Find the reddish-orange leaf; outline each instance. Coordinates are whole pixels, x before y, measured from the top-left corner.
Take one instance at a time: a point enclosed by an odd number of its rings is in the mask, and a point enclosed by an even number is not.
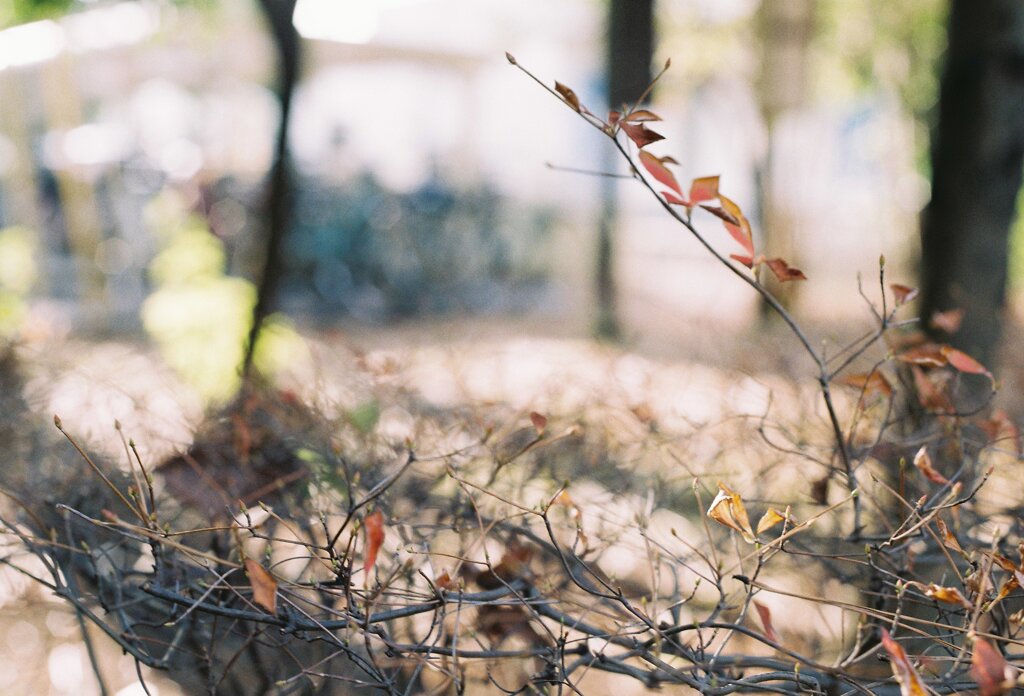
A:
[[[752,268],[754,264],[754,260],[752,256],[749,256],[737,254],[730,254],[729,258],[730,258],[740,263],[748,268]]]
[[[895,641],[886,629],[882,628],[881,632],[882,644],[889,655],[892,669],[895,677],[900,686],[902,696],[927,696],[927,692],[921,679],[902,646]]]
[[[719,199],[725,212],[736,221],[735,223],[723,218],[724,225],[729,234],[742,246],[745,253],[742,257],[751,256],[751,262],[748,266],[753,265],[754,248],[751,229],[749,222],[742,213],[740,207],[730,199],[723,195],[719,194]]]
[[[643,123],[635,124],[629,123],[625,121],[620,121],[619,126],[633,141],[641,149],[653,143],[664,139],[664,136],[646,127]]]
[[[621,112],[612,109],[609,113],[607,122],[610,126],[614,126],[618,123],[621,118]]]
[[[726,222],[730,224],[739,225],[740,221],[726,210],[720,207],[705,205],[701,204],[700,207]]]
[[[555,89],[564,100],[574,111],[579,112],[581,111],[581,104],[578,97],[571,88],[557,81],[555,83]]]
[[[457,584],[451,577],[447,570],[445,570],[435,578],[434,583],[436,587],[445,590],[450,590],[455,588]]]
[[[901,362],[928,367],[940,367],[948,364],[948,358],[944,353],[941,346],[933,343],[926,343],[926,344],[910,349],[896,356],[896,359]]]
[[[789,266],[787,262],[780,258],[774,258],[772,259],[766,259],[765,263],[780,282],[787,282],[807,279],[805,275],[800,269]]]
[[[876,370],[869,373],[861,373],[848,375],[838,380],[839,384],[856,388],[862,390],[865,397],[878,394],[888,397],[892,395],[893,391],[892,385],[886,377],[880,372]]]
[[[276,605],[277,583],[275,578],[255,560],[246,558],[244,562],[245,571],[252,585],[253,597],[253,602],[272,614],[276,614]]]
[[[948,334],[953,334],[958,331],[962,323],[964,316],[964,310],[960,309],[953,309],[942,312],[935,312],[931,317],[929,323],[932,328],[940,329]]]
[[[675,177],[672,173],[665,165],[669,158],[660,158],[646,151],[640,151],[639,156],[640,162],[655,179],[679,195],[683,196],[680,187]]]
[[[638,109],[626,115],[621,119],[624,121],[638,123],[643,122],[662,121],[661,117],[650,111],[645,109]]]
[[[919,289],[900,284],[893,283],[889,285],[892,292],[897,306],[900,306],[909,302],[916,298],[918,294],[918,290]]]
[[[691,205],[699,204],[705,201],[717,198],[718,194],[719,176],[716,175],[694,179],[691,184],[690,193],[690,199]]]
[[[941,474],[934,468],[930,455],[928,454],[926,446],[922,446],[915,455],[913,461],[914,466],[930,481],[937,484],[942,485],[948,484],[949,480]]]
[[[941,346],[941,353],[948,363],[961,372],[975,374],[990,375],[987,369],[980,363],[968,354],[948,346]]]
[[[769,608],[756,600],[753,600],[753,604],[758,613],[765,635],[769,640],[778,645],[782,644],[781,638],[773,627],[771,615]]]
[[[548,420],[544,415],[534,411],[530,413],[530,419],[538,435],[539,436],[543,434],[547,424]]]
[[[367,578],[369,578],[371,572],[375,565],[379,550],[385,538],[384,521],[382,512],[378,509],[365,518],[364,523],[366,534],[366,544],[364,568]]]
[[[974,641],[970,673],[978,686],[980,696],[1001,696],[1012,690],[1015,684],[1015,670],[1007,663],[1000,651],[986,639],[979,637]]]
[[[668,203],[675,205],[690,207],[690,204],[685,200],[668,191],[663,191],[662,194],[665,198]]]

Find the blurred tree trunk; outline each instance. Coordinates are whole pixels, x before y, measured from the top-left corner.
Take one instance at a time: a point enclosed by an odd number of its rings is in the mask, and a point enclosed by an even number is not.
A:
[[[610,0],[607,33],[606,72],[609,106],[614,109],[620,109],[623,103],[631,103],[639,97],[650,84],[654,45],[654,0]],[[614,231],[617,221],[617,179],[605,176],[602,180],[602,207],[598,233],[596,268],[596,286],[598,313],[595,331],[599,337],[614,339],[620,336],[621,330],[617,309],[614,273]],[[611,167],[614,158],[610,157],[606,160]]]
[[[926,319],[935,312],[958,308],[966,311],[961,328],[950,340],[988,366],[994,361],[1001,331],[1007,277],[1008,241],[1024,165],[1024,3],[1019,0],[952,0],[948,28],[949,39],[932,148],[932,198],[924,212],[922,225],[921,314]]]
[[[782,257],[794,266],[800,266],[800,256],[794,240],[793,227],[796,221],[792,210],[787,210],[774,197],[772,175],[773,156],[778,146],[777,123],[785,113],[802,107],[807,102],[810,62],[810,48],[815,29],[816,0],[762,0],[757,19],[761,48],[761,68],[758,80],[758,95],[768,135],[767,156],[761,168],[759,179],[761,222],[763,238],[762,247],[767,255]],[[770,273],[763,273],[762,281],[785,306],[792,306],[799,283],[780,284]],[[775,316],[767,303],[761,302],[761,318]]]
[[[243,366],[243,385],[252,375],[254,353],[262,326],[274,307],[283,269],[281,254],[291,217],[293,188],[291,178],[288,142],[292,97],[301,67],[301,40],[291,20],[298,0],[260,0],[259,5],[269,25],[277,56],[278,70],[276,93],[280,106],[280,122],[277,136],[274,161],[269,175],[265,204],[265,240],[261,274],[258,279],[258,291]]]

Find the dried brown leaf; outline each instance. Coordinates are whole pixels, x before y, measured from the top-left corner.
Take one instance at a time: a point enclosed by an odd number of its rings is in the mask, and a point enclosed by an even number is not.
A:
[[[949,484],[949,480],[937,471],[934,467],[926,446],[922,446],[915,455],[913,461],[914,466],[931,482],[941,485]]]
[[[557,81],[555,83],[555,89],[567,104],[576,112],[581,112],[581,104],[579,99],[573,90],[567,86]]]
[[[886,629],[882,628],[881,633],[882,644],[889,656],[893,673],[900,686],[902,696],[927,696],[927,692],[917,671],[909,659],[904,649],[894,640]]]
[[[246,558],[244,562],[245,571],[251,583],[254,603],[272,614],[276,614],[277,582],[275,578],[255,560]]]

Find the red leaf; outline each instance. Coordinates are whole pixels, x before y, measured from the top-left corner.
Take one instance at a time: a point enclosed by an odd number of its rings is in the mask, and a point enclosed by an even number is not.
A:
[[[250,580],[253,593],[253,602],[272,614],[276,614],[276,605],[277,583],[275,578],[255,560],[246,558],[244,562],[245,571]]]
[[[902,647],[892,638],[887,630],[882,627],[881,632],[882,644],[889,655],[893,672],[900,686],[902,696],[926,696],[927,692],[921,679]]]
[[[922,446],[915,455],[913,461],[914,466],[931,482],[941,485],[949,484],[949,480],[941,474],[934,468],[930,455],[928,454],[926,446]]]
[[[787,262],[780,258],[766,259],[765,263],[780,282],[786,282],[807,279],[804,273],[799,269],[789,266]]]
[[[935,312],[930,319],[929,323],[931,327],[941,330],[948,334],[954,334],[959,330],[964,316],[964,310],[960,309],[954,309],[941,312]]]
[[[691,205],[695,205],[707,200],[711,200],[718,197],[719,176],[712,176],[699,178],[692,181],[690,191],[690,197]]]
[[[568,105],[576,112],[581,112],[581,104],[578,97],[571,88],[557,81],[555,83],[555,89]]]
[[[746,265],[751,266],[753,262],[754,248],[751,229],[749,222],[742,213],[740,207],[731,200],[723,195],[719,194],[719,199],[725,212],[736,221],[735,223],[723,218],[724,225],[729,234],[742,246],[747,256],[751,256],[751,263]]]
[[[638,123],[643,122],[662,121],[661,117],[646,109],[638,109],[624,116],[622,120],[626,122],[631,122]]]
[[[608,125],[615,126],[619,121],[621,117],[621,113],[616,110],[610,110],[607,121]]]
[[[756,600],[753,600],[753,604],[758,613],[762,625],[764,629],[765,636],[774,643],[781,645],[782,643],[781,639],[775,630],[772,623],[771,614],[769,608]]]
[[[754,259],[750,256],[741,255],[737,254],[730,254],[730,258],[740,263],[748,268],[752,268],[754,264]]]
[[[948,359],[944,353],[941,346],[933,343],[928,343],[906,351],[896,356],[896,359],[901,362],[928,367],[942,367],[948,363]]]
[[[711,213],[725,222],[736,225],[740,224],[739,220],[721,207],[705,205],[700,205],[701,208]]]
[[[664,136],[646,127],[643,123],[637,124],[633,124],[620,120],[619,125],[624,132],[631,138],[638,148],[643,148],[650,144],[664,139]]]
[[[665,198],[669,204],[691,207],[689,203],[683,199],[675,195],[670,192],[665,191],[661,193]]]
[[[364,569],[367,579],[375,565],[379,550],[385,538],[384,521],[382,511],[376,510],[365,518],[364,523],[366,534],[366,545]]]
[[[640,151],[639,156],[640,162],[645,168],[657,181],[666,186],[682,197],[682,192],[676,179],[672,172],[664,165],[668,158],[660,158],[646,151]]]
[[[918,289],[904,285],[895,283],[890,285],[897,307],[909,302],[918,296]]]
[[[942,346],[940,350],[942,354],[951,366],[960,371],[965,373],[986,375],[991,377],[990,373],[983,365],[967,354],[949,346]]]
[[[543,434],[547,424],[548,420],[545,416],[537,412],[530,412],[530,419],[538,435],[539,436]]]
[[[1015,686],[1015,674],[1013,668],[1009,666],[1003,656],[987,639],[978,637],[974,642],[970,673],[978,686],[980,696],[1000,696],[1010,691]]]

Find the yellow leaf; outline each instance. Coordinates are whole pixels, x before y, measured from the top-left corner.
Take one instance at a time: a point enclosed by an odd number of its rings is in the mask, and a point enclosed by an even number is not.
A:
[[[751,527],[745,507],[740,496],[720,482],[718,482],[719,492],[706,513],[708,517],[740,533],[747,542],[754,543],[756,539]]]
[[[773,508],[769,508],[760,519],[758,523],[756,532],[759,535],[778,524],[786,519],[784,515],[780,513]]]

